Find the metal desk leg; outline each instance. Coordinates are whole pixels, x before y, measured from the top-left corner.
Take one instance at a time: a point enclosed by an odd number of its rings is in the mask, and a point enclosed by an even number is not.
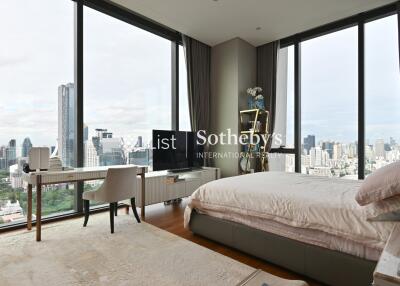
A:
[[[144,221],[145,217],[145,173],[144,171],[140,174],[141,178],[141,217]]]
[[[30,230],[32,229],[32,185],[30,184],[28,184],[28,189],[27,208],[27,229]]]
[[[36,191],[37,195],[36,208],[36,241],[41,241],[41,216],[42,212],[41,203],[42,205],[41,194],[42,190],[41,177],[39,174],[37,177]]]

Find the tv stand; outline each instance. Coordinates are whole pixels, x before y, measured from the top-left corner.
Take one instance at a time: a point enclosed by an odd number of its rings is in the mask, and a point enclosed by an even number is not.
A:
[[[160,203],[171,201],[190,196],[197,188],[206,183],[216,180],[220,178],[220,168],[204,167],[202,168],[194,169],[187,171],[182,171],[174,175],[179,177],[175,182],[168,179],[173,173],[165,171],[161,171],[149,172],[145,174],[145,187],[146,191],[145,196],[145,206]],[[141,194],[139,191],[136,195],[136,205],[141,208]],[[138,176],[138,186],[140,191],[141,180]]]
[[[175,169],[169,170],[166,172],[175,174],[178,173],[190,172],[194,169],[191,168],[187,168],[183,169]]]

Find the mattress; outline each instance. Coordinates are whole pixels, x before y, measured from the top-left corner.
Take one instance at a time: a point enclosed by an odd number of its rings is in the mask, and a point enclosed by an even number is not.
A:
[[[319,246],[357,256],[369,260],[377,261],[395,223],[391,222],[375,222],[367,220],[368,207],[360,207],[354,199],[361,182],[334,178],[329,178],[279,172],[265,172],[227,178],[207,183],[195,191],[190,198],[190,202],[185,211],[185,227],[189,226],[191,210],[195,209],[200,213],[223,219],[240,223],[262,230],[310,244]]]

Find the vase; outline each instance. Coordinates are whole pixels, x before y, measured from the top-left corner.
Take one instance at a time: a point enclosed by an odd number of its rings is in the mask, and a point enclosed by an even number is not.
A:
[[[264,110],[265,108],[264,99],[256,99],[258,100],[254,100],[254,105],[256,109],[262,109]]]
[[[255,108],[255,103],[253,97],[249,96],[248,99],[248,109],[255,109],[256,107]]]

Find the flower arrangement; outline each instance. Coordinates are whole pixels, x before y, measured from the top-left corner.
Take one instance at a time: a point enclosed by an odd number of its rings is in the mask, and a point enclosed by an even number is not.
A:
[[[253,109],[255,108],[260,109],[264,109],[265,107],[264,102],[264,98],[262,94],[261,95],[262,89],[261,87],[254,87],[252,88],[248,88],[247,91],[248,96],[249,94],[248,106],[249,104],[249,109]]]

